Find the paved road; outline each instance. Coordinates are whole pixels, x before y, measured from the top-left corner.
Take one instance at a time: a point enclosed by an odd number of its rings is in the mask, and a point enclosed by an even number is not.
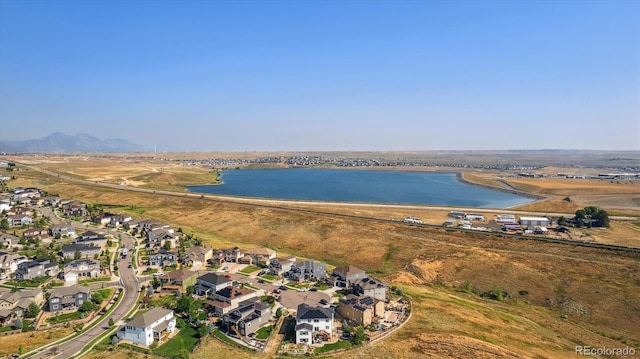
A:
[[[68,358],[74,355],[80,351],[92,340],[104,332],[110,317],[117,323],[125,318],[123,317],[135,306],[138,297],[139,281],[134,272],[134,268],[128,268],[128,264],[131,263],[132,258],[130,256],[119,262],[121,281],[120,285],[124,287],[123,298],[115,310],[109,315],[102,318],[96,326],[81,335],[66,343],[52,346],[45,347],[44,351],[30,356],[30,358]],[[129,248],[133,248],[133,240],[128,236],[123,236],[123,245]]]

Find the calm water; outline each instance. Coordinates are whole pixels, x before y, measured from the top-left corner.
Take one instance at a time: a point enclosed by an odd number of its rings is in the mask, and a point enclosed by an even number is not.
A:
[[[304,200],[351,202],[384,203],[504,208],[530,202],[531,199],[516,195],[487,189],[462,183],[457,180],[455,173],[352,170],[320,169],[243,169],[222,171],[223,185],[207,185],[186,187],[192,192],[249,197]]]

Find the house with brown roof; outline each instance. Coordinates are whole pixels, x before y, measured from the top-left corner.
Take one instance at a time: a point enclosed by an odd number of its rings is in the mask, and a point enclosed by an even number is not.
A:
[[[33,239],[39,239],[48,238],[48,230],[47,230],[43,228],[32,228],[25,230],[23,233],[23,237],[28,240]]]
[[[375,318],[384,318],[385,315],[384,302],[371,297],[362,295],[360,296],[350,294],[346,297],[340,299],[340,304],[337,308],[338,313],[345,319],[354,322],[358,325],[367,326],[376,321]]]
[[[192,247],[186,249],[184,254],[182,258],[182,263],[188,265],[198,265],[198,264],[202,265],[206,264],[208,260],[212,258],[213,254],[213,249],[209,247],[196,246]]]
[[[159,277],[161,282],[163,283],[162,290],[179,291],[182,293],[186,292],[187,287],[195,285],[197,277],[197,272],[182,269],[169,272]]]
[[[9,322],[12,318],[23,317],[31,303],[35,303],[40,306],[44,300],[43,292],[41,288],[37,288],[29,290],[21,290],[14,292],[9,289],[0,287],[0,324]]]
[[[255,248],[245,251],[245,254],[251,256],[253,259],[253,263],[264,266],[269,266],[270,260],[276,258],[276,252],[268,248],[261,247],[263,248]]]
[[[224,260],[227,262],[238,262],[240,258],[241,258],[245,255],[243,250],[237,247],[232,247],[234,248],[228,249],[223,251],[224,256]]]
[[[238,307],[239,303],[257,296],[257,292],[248,288],[243,288],[232,286],[228,286],[218,291],[213,294],[213,300],[207,300],[205,303],[211,308],[215,315],[221,318],[230,311]]]

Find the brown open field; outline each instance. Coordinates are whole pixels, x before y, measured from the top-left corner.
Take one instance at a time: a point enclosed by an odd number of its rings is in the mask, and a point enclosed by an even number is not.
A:
[[[271,201],[274,207],[147,194],[63,182],[33,171],[20,172],[16,185],[33,185],[61,195],[93,203],[111,204],[138,217],[152,217],[194,233],[216,248],[231,245],[246,247],[265,245],[284,253],[320,259],[332,265],[351,263],[404,288],[414,299],[413,318],[407,325],[384,341],[339,355],[348,358],[480,357],[485,358],[511,357],[542,358],[574,357],[574,345],[618,347],[640,347],[640,290],[640,256],[631,254],[511,239],[506,235],[486,235],[406,226],[400,223],[385,223],[335,216],[330,212],[388,219],[412,215],[431,221],[441,221],[448,209],[405,207],[285,203]],[[614,222],[612,228],[604,231],[591,230],[590,235],[620,237],[631,243],[638,240],[639,225],[629,222]],[[213,352],[235,358],[254,356],[210,339],[196,350],[192,357],[204,357]],[[501,303],[459,290],[467,280],[478,293],[490,291],[495,285],[507,293],[509,298]],[[327,213],[304,212],[297,208],[308,209]]]
[[[44,331],[28,332],[15,335],[0,336],[0,355],[14,353],[18,353],[20,346],[22,345],[24,354],[25,353],[32,350],[57,340],[71,334],[72,330],[71,328],[59,328],[59,329]]]

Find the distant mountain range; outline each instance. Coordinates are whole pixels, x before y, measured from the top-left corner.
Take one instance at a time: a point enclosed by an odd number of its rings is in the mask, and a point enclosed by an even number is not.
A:
[[[145,147],[123,139],[109,139],[103,140],[87,134],[79,134],[71,135],[57,132],[43,138],[20,141],[6,141],[0,142],[0,152],[24,152],[28,153],[37,152],[58,152],[67,153],[96,152],[139,152],[150,151]]]

